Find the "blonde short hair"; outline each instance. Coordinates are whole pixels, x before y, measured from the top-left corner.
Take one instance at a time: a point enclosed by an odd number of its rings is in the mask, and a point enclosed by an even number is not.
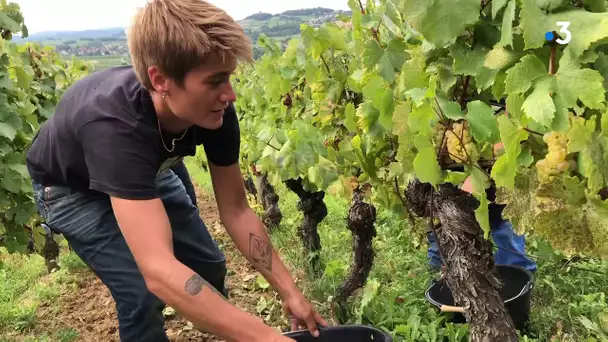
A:
[[[149,0],[145,7],[138,11],[128,32],[128,44],[134,69],[141,84],[148,90],[154,90],[148,75],[148,67],[157,65],[161,71],[171,78],[182,84],[185,75],[191,70],[201,65],[213,54],[219,56],[223,61],[227,57],[252,61],[252,44],[241,26],[223,10],[203,0]]]

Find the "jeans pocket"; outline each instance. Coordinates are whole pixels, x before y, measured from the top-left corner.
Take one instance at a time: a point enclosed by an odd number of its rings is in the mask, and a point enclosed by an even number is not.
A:
[[[45,186],[38,184],[33,184],[34,196],[35,202],[39,213],[44,220],[49,220],[49,215],[53,204],[63,200],[75,193],[73,190],[68,187],[60,186]]]

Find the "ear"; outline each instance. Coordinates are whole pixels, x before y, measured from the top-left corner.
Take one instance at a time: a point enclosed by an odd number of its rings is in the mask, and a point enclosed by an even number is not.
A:
[[[163,74],[163,72],[156,66],[150,66],[148,69],[148,76],[153,87],[155,91],[161,93],[168,92],[169,88],[169,78]]]

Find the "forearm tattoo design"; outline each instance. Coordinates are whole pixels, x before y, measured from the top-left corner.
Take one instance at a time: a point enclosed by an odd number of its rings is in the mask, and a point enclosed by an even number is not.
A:
[[[265,268],[270,271],[272,270],[272,246],[263,239],[259,237],[252,233],[250,233],[249,246],[249,253],[254,261],[260,264]]]
[[[222,297],[225,296],[220,292],[217,289],[198,274],[195,273],[191,278],[186,281],[185,286],[185,290],[189,295],[194,296],[199,294],[205,286],[209,288]]]

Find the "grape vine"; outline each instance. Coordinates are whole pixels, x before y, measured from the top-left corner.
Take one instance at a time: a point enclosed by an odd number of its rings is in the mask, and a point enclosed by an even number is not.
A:
[[[481,1],[477,0],[387,0],[362,2],[349,0],[352,16],[315,28],[303,24],[300,38],[290,40],[285,49],[263,36],[258,41],[266,53],[253,65],[243,66],[234,78],[247,161],[276,182],[299,178],[308,192],[324,191],[350,198],[359,186],[369,189],[363,197],[368,203],[398,211],[408,218],[410,209],[403,190],[415,179],[438,190],[447,185],[460,186],[468,178],[472,184],[472,197],[478,202],[473,214],[486,239],[490,232],[487,189],[497,187],[496,203],[506,204],[503,216],[512,220],[518,232],[542,236],[567,252],[608,256],[608,118],[606,100],[608,65],[608,13],[603,1],[572,4],[568,1],[541,2],[532,0]],[[557,22],[569,21],[570,42],[560,46],[556,40],[567,36]],[[554,32],[554,40],[547,41],[545,32]],[[563,238],[567,231],[573,239]]]
[[[14,34],[19,34],[23,37],[27,37],[27,30],[19,5],[1,0],[0,5],[0,90],[0,245],[6,247],[9,252],[26,252],[31,236],[40,251],[45,240],[45,230],[40,226],[32,193],[31,181],[25,165],[25,156],[27,149],[40,125],[53,114],[53,110],[64,91],[74,82],[89,72],[91,66],[77,59],[65,60],[54,49],[30,43],[16,44],[11,41]]]

